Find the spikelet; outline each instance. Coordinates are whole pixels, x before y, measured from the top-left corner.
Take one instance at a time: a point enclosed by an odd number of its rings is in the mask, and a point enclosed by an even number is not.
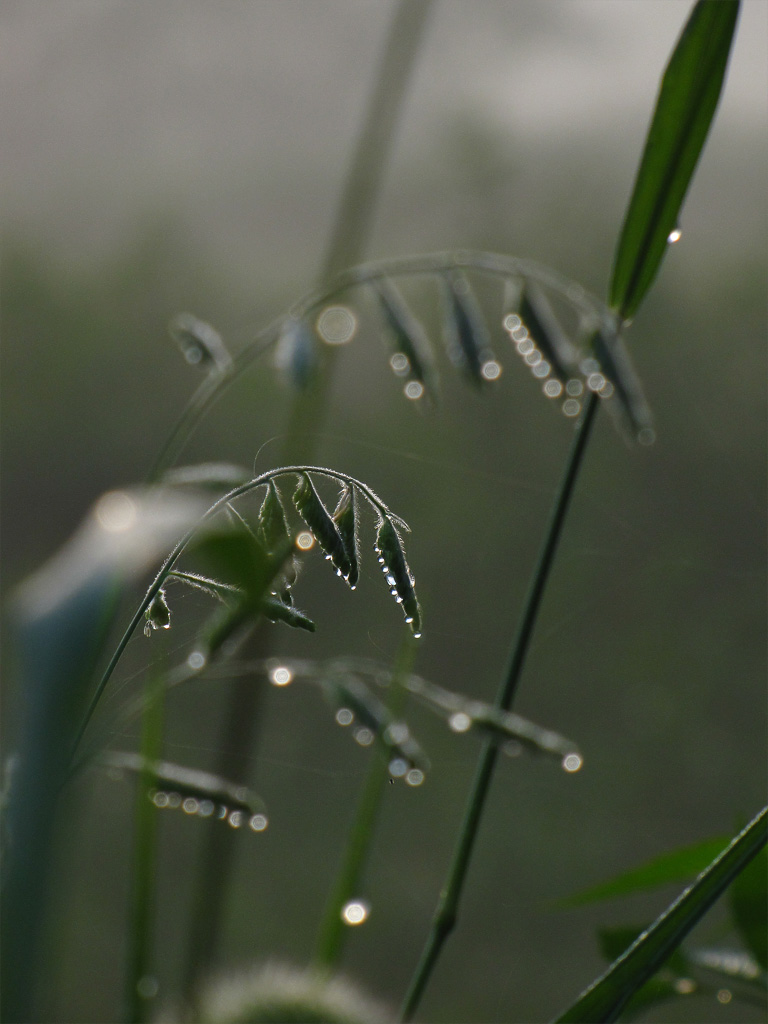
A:
[[[443,275],[445,302],[445,337],[448,354],[452,362],[466,373],[477,386],[492,378],[487,374],[487,367],[492,364],[497,367],[493,355],[487,329],[476,301],[466,278],[460,273]]]
[[[576,348],[565,335],[550,305],[542,291],[529,283],[525,286],[518,304],[517,312],[521,322],[521,326],[527,329],[530,339],[550,365],[552,373],[564,384],[573,376],[578,361]]]
[[[165,590],[161,588],[154,597],[151,602],[145,613],[145,620],[144,633],[147,637],[151,636],[153,630],[161,629],[169,629],[171,624],[171,613],[167,601]]]
[[[595,356],[597,374],[587,373],[587,386],[606,397],[613,390],[620,405],[627,425],[635,440],[647,444],[654,440],[653,417],[643,393],[642,386],[636,374],[630,358],[620,339],[614,339],[611,343],[599,329],[593,333],[588,342],[588,347]],[[583,368],[590,370],[589,360]],[[602,377],[610,383],[608,388],[605,383]]]
[[[169,324],[169,333],[180,349],[185,359],[189,364],[198,366],[206,370],[214,369],[224,371],[230,368],[232,360],[219,333],[210,325],[187,313],[179,313]]]
[[[422,628],[420,607],[414,590],[414,579],[407,564],[403,546],[399,533],[390,518],[381,516],[378,526],[375,550],[380,564],[389,584],[391,593],[402,606],[405,618],[415,636],[420,636]]]
[[[349,567],[346,579],[351,589],[355,589],[359,579],[359,566],[360,562],[357,506],[356,495],[354,485],[349,484],[345,487],[341,494],[336,508],[332,517],[340,536],[348,559]]]
[[[335,523],[320,498],[308,474],[303,471],[299,476],[299,484],[293,496],[294,503],[300,515],[314,536],[319,545],[336,569],[338,574],[348,582],[353,568],[343,539]]]
[[[385,322],[392,339],[393,355],[390,363],[395,373],[410,380],[419,382],[430,395],[434,397],[437,385],[436,374],[431,349],[423,327],[413,315],[392,283],[386,278],[372,284],[375,294]]]
[[[258,515],[257,528],[257,536],[267,551],[272,551],[290,536],[285,511],[279,494],[273,480],[269,480],[265,496]]]
[[[305,320],[290,316],[284,323],[275,348],[274,363],[276,368],[285,375],[292,385],[301,391],[308,386],[316,371],[318,363],[318,346],[316,337],[312,328]]]

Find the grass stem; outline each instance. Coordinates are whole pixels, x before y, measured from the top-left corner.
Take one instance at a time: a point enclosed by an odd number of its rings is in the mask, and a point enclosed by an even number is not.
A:
[[[454,853],[423,952],[401,1010],[402,1022],[412,1020],[446,940],[455,926],[458,907],[498,755],[498,745],[484,741]],[[576,430],[552,508],[549,523],[524,603],[523,611],[512,647],[508,668],[497,693],[495,705],[499,710],[510,710],[517,690],[544,593],[566,518],[567,512],[594,421],[599,400],[595,393],[590,393]]]

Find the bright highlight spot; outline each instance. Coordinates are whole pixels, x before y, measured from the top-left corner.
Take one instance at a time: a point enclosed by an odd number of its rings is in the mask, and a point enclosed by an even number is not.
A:
[[[190,669],[196,671],[202,668],[205,664],[205,656],[200,652],[192,652],[187,659],[187,664]]]
[[[730,990],[724,988],[717,991],[717,1000],[722,1004],[728,1004],[732,998],[732,994]]]
[[[390,361],[390,365],[394,372],[399,375],[406,374],[410,368],[410,363],[406,355],[400,351],[391,356]]]
[[[307,531],[303,531],[296,537],[296,546],[302,551],[307,551],[311,550],[315,543],[314,535]]]
[[[354,336],[357,326],[357,321],[354,315],[346,306],[332,306],[326,308],[319,316],[316,325],[319,334],[323,341],[330,345],[340,345],[348,343]]]
[[[408,769],[408,763],[402,758],[396,758],[389,762],[388,770],[393,778],[400,778],[405,776]]]
[[[448,724],[451,730],[457,733],[462,733],[468,731],[472,725],[470,717],[464,712],[458,712],[450,716]]]
[[[414,380],[407,383],[404,388],[404,392],[407,398],[414,400],[421,398],[424,392],[424,386],[418,381]]]
[[[270,671],[269,676],[270,682],[274,685],[280,687],[289,685],[293,678],[293,674],[289,668],[285,666],[277,666]]]
[[[674,988],[677,993],[682,995],[686,995],[690,994],[696,990],[696,984],[692,979],[684,978],[679,978],[674,983]]]
[[[578,753],[572,753],[565,756],[563,760],[562,765],[565,771],[570,773],[574,773],[580,770],[583,764],[583,759]]]
[[[543,386],[543,390],[545,395],[550,398],[557,398],[562,394],[563,388],[562,383],[558,380],[553,378],[547,381]]]
[[[572,418],[579,414],[581,407],[579,402],[575,399],[567,399],[563,404],[562,408],[563,412],[567,417]]]
[[[412,787],[419,787],[424,781],[424,773],[418,769],[411,769],[407,774],[405,780],[408,785]]]
[[[130,496],[122,491],[111,491],[103,495],[98,501],[95,508],[95,515],[98,522],[103,529],[110,533],[119,533],[127,531],[135,525],[138,516],[137,505]]]
[[[481,372],[482,376],[487,380],[492,381],[497,379],[501,376],[502,369],[499,363],[494,360],[489,360],[482,365]]]
[[[259,832],[264,831],[268,825],[268,818],[263,814],[256,814],[251,817],[249,824],[252,831]]]
[[[370,729],[363,727],[358,730],[355,734],[355,739],[359,745],[366,747],[371,745],[375,738],[373,733]]]
[[[347,726],[351,724],[354,719],[353,712],[349,709],[345,708],[341,708],[336,712],[335,719],[338,724],[342,726]]]
[[[341,915],[344,922],[349,925],[355,926],[364,923],[367,919],[370,912],[370,908],[368,904],[362,901],[354,900],[356,901],[350,901],[343,907]]]
[[[668,243],[673,244],[677,242],[681,237],[682,233],[680,229],[676,228],[669,234],[668,239],[667,238]]]

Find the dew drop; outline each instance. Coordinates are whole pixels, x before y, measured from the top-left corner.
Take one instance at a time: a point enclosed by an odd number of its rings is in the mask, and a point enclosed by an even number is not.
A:
[[[279,665],[271,669],[269,673],[269,680],[274,686],[283,687],[289,685],[293,679],[293,672],[286,666]]]
[[[314,535],[307,531],[301,531],[296,538],[296,546],[302,551],[307,551],[311,550],[315,543]]]
[[[168,794],[162,791],[156,791],[152,798],[154,805],[158,808],[164,808],[168,806],[169,801]]]
[[[321,312],[316,323],[318,333],[323,341],[330,345],[344,345],[353,339],[357,327],[357,320],[351,310],[344,306],[329,306]]]
[[[111,491],[104,494],[97,502],[94,511],[95,517],[100,526],[108,533],[122,533],[131,529],[136,523],[138,519],[138,507],[130,495],[122,491]]]
[[[387,742],[393,745],[398,745],[404,743],[409,737],[409,728],[405,722],[393,722],[387,728],[384,735]]]
[[[268,821],[267,816],[261,813],[256,813],[250,819],[249,826],[253,832],[263,832],[268,826]]]
[[[567,394],[571,397],[579,397],[583,392],[583,385],[581,381],[575,378],[568,381],[565,389]]]
[[[534,376],[539,379],[544,379],[549,375],[551,368],[549,363],[543,360],[533,367],[532,372]]]
[[[497,380],[500,376],[502,372],[502,368],[500,364],[494,360],[489,360],[482,365],[481,369],[481,373],[484,379],[491,381]]]
[[[422,771],[414,768],[408,771],[405,778],[406,784],[414,788],[423,784],[425,776]]]
[[[223,804],[219,806],[217,813],[217,818],[220,820],[224,820],[228,818],[229,810],[227,806]]]
[[[197,671],[203,668],[205,664],[205,657],[200,651],[194,651],[187,657],[187,665],[192,671]]]
[[[199,807],[199,803],[197,799],[193,797],[188,797],[183,801],[182,808],[184,812],[189,815],[197,814]]]
[[[152,634],[152,627],[149,621],[147,621],[144,626],[143,632],[145,637],[149,638]]]
[[[559,380],[554,378],[545,382],[543,389],[544,394],[549,398],[557,398],[562,394],[563,386]]]
[[[406,775],[408,768],[408,763],[402,758],[395,758],[390,761],[388,768],[390,775],[395,778],[400,778]]]
[[[337,710],[335,717],[336,722],[341,726],[349,726],[354,720],[354,714],[349,708],[341,708]]]
[[[692,979],[686,978],[677,978],[675,981],[673,986],[676,992],[681,995],[688,995],[696,991],[697,985]]]
[[[396,581],[393,575],[392,576],[391,574],[386,576],[386,581],[391,587],[395,585]]]
[[[606,380],[602,387],[600,389],[598,393],[601,398],[606,399],[611,397],[614,392],[614,388],[611,382]]]
[[[408,399],[417,400],[421,398],[424,393],[424,387],[419,381],[413,380],[407,383],[404,388],[404,393]]]
[[[680,240],[682,233],[679,228],[674,228],[670,233],[667,240],[669,244],[673,244]]]
[[[728,989],[725,988],[718,990],[716,998],[717,998],[718,1002],[724,1005],[730,1003],[732,999],[732,992]]]
[[[200,817],[207,818],[211,816],[215,809],[215,804],[210,799],[205,799],[200,802],[198,813]]]
[[[575,399],[568,399],[563,403],[562,410],[565,416],[572,418],[578,416],[581,409],[580,403]]]
[[[564,757],[562,761],[562,766],[565,771],[569,773],[574,773],[579,771],[583,765],[583,759],[579,754],[572,752]]]
[[[393,371],[399,376],[406,375],[410,369],[410,363],[406,355],[400,351],[392,355],[390,359],[390,365]]]
[[[420,632],[414,632],[413,635],[415,639],[418,639],[422,637],[422,633]]]
[[[464,733],[470,729],[472,723],[470,717],[464,712],[457,712],[450,716],[448,723],[451,730],[457,733]]]
[[[532,341],[527,337],[527,330],[525,336],[519,340],[516,339],[517,349],[520,355],[526,358],[530,354],[535,351],[535,347]]]
[[[168,795],[168,801],[167,806],[172,809],[176,809],[180,807],[182,800],[180,794],[176,792],[170,792]]]
[[[356,926],[362,924],[367,920],[370,912],[370,907],[367,902],[360,900],[353,900],[346,903],[342,909],[341,914],[342,919],[347,925]]]
[[[538,349],[532,348],[525,356],[525,361],[528,366],[535,367],[542,361],[542,356]]]
[[[503,320],[503,327],[510,333],[521,326],[522,323],[520,317],[516,314],[510,313]]]
[[[587,380],[587,387],[594,392],[599,392],[604,387],[606,380],[604,376],[601,373],[595,372],[590,374]]]
[[[243,823],[243,812],[238,810],[233,810],[228,817],[228,824],[235,829],[240,828]]]
[[[364,727],[357,730],[354,735],[356,742],[360,745],[364,747],[370,746],[373,742],[374,738],[374,733],[369,729]]]

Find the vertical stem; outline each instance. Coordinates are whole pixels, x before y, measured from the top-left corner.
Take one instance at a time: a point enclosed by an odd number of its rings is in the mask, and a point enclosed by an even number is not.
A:
[[[342,916],[344,905],[357,894],[368,853],[373,840],[375,825],[386,784],[390,755],[384,744],[377,744],[361,793],[347,841],[342,864],[330,896],[319,932],[315,952],[315,965],[325,970],[332,969],[341,955],[346,929]],[[406,638],[400,647],[390,681],[387,705],[392,715],[399,715],[406,693],[404,681],[411,668],[415,651],[412,639]]]
[[[401,1019],[406,1022],[412,1020],[445,942],[455,925],[458,907],[498,754],[498,746],[486,740],[483,745],[454,853],[423,952],[401,1010]],[[551,512],[549,523],[524,603],[523,611],[512,647],[508,668],[497,693],[495,706],[502,710],[510,710],[517,689],[551,568],[564,525],[570,501],[591,431],[599,401],[591,392],[579,421]]]
[[[142,767],[137,786],[135,817],[134,861],[126,989],[127,1021],[131,1024],[142,1024],[151,1016],[151,1001],[153,996],[150,973],[155,904],[156,836],[157,826],[156,810],[150,797],[151,791],[157,782],[153,767],[160,758],[162,751],[165,662],[164,658],[149,672],[145,686],[145,708],[143,717],[141,745]]]
[[[377,197],[405,95],[408,78],[416,57],[431,0],[399,0],[382,57],[376,82],[350,164],[330,240],[321,267],[320,277],[322,281],[362,257]],[[202,975],[213,956],[220,929],[223,899],[232,870],[232,836],[225,830],[208,828],[187,956],[184,991],[188,1006],[194,1004]],[[282,455],[283,464],[292,462],[298,449],[311,461],[330,399],[336,349],[325,347],[323,365],[308,389],[295,400],[286,430],[286,440]],[[226,716],[221,758],[216,770],[226,777],[246,772],[251,758],[257,715],[258,689],[249,678],[236,681]],[[265,656],[269,640],[261,633],[258,656]]]

